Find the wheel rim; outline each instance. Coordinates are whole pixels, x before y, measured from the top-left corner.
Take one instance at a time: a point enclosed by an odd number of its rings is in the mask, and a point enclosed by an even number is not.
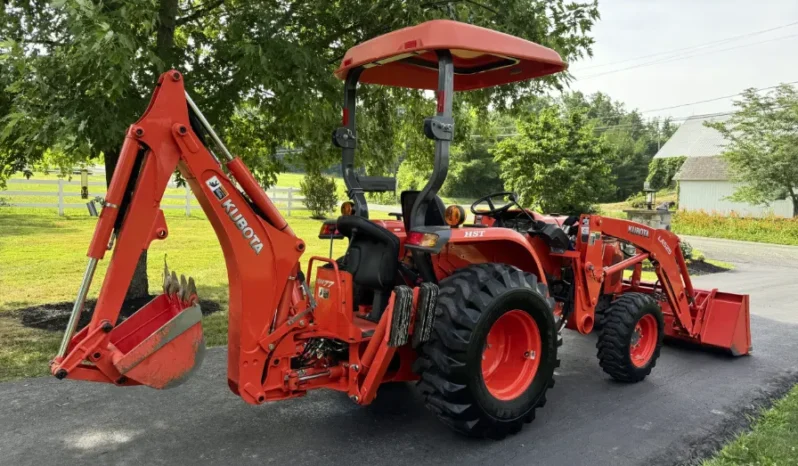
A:
[[[490,394],[500,400],[512,400],[522,395],[532,383],[540,364],[542,343],[539,329],[537,323],[527,312],[520,310],[511,310],[500,317],[492,326],[487,336],[482,356],[482,372],[484,381]]]
[[[658,328],[656,318],[651,314],[647,314],[638,321],[633,332],[630,344],[630,354],[632,363],[636,367],[643,367],[647,365],[651,358],[655,350],[658,338]]]

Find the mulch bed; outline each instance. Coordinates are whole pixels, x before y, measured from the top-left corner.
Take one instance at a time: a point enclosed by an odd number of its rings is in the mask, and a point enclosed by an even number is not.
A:
[[[60,302],[58,303],[46,304],[10,311],[20,318],[23,326],[50,331],[63,332],[66,328],[74,302]],[[120,312],[120,322],[151,301],[156,296],[146,296],[125,301]],[[91,319],[97,300],[87,300],[78,324],[78,328],[85,326]],[[199,300],[203,315],[209,315],[222,310],[217,302],[206,300]]]
[[[702,261],[692,261],[688,263],[688,271],[691,276],[705,275],[729,271],[730,269],[725,268],[721,267]]]

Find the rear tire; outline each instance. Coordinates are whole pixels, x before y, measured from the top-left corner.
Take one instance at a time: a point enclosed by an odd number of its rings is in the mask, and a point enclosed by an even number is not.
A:
[[[535,409],[544,405],[546,391],[554,385],[554,369],[560,365],[557,356],[558,338],[552,310],[555,301],[547,296],[546,286],[538,282],[536,276],[505,264],[475,264],[463,268],[441,281],[434,326],[431,338],[419,348],[419,357],[414,368],[422,376],[418,384],[428,408],[455,431],[469,436],[499,439],[519,431],[525,422],[531,422],[535,416]]]
[[[632,383],[642,381],[653,369],[660,354],[664,336],[664,320],[660,307],[652,297],[643,293],[624,293],[603,312],[603,326],[597,343],[599,364],[606,373],[619,381]]]

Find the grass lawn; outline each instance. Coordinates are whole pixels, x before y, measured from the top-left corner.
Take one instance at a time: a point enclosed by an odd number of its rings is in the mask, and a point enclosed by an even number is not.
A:
[[[770,465],[776,466],[787,465],[798,465],[798,385],[790,391],[786,397],[776,402],[772,408],[764,412],[761,418],[756,421],[751,431],[742,434],[736,439],[723,448],[713,459],[704,462],[704,466]]]
[[[47,374],[47,362],[55,354],[62,334],[24,327],[7,313],[12,310],[37,305],[74,300],[87,261],[86,253],[96,220],[84,212],[68,210],[66,217],[58,217],[54,209],[0,208],[0,381]],[[195,277],[200,297],[219,302],[224,310],[206,317],[203,323],[208,345],[226,344],[227,312],[227,280],[223,257],[213,229],[198,209],[198,215],[186,218],[181,211],[165,211],[170,231],[168,240],[153,242],[149,250],[148,270],[151,293],[160,293],[164,257],[166,254],[170,270]],[[321,221],[311,219],[305,214],[290,217],[289,222],[297,235],[306,241],[307,249],[302,261],[304,267],[312,255],[328,256],[330,242],[317,239]],[[109,260],[100,261],[89,298],[96,298]],[[335,241],[334,253],[336,257],[344,252],[347,241]]]

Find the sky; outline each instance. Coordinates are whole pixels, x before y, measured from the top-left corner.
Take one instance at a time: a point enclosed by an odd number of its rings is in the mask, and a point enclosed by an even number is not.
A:
[[[733,110],[733,98],[661,111],[651,110],[736,94],[747,88],[761,88],[798,80],[798,0],[599,0],[600,21],[594,26],[593,34],[595,41],[593,58],[570,63],[570,69],[575,78],[570,88],[590,94],[599,90],[626,104],[627,108],[643,111],[645,117],[667,116],[680,117]],[[620,71],[620,69],[666,59],[671,61]],[[664,54],[660,53],[719,41],[725,42]],[[751,36],[732,40],[723,40],[747,34]],[[653,54],[662,54],[632,61],[626,61]],[[763,33],[759,31],[780,27],[780,29]],[[606,72],[612,72],[602,76],[594,76]]]

